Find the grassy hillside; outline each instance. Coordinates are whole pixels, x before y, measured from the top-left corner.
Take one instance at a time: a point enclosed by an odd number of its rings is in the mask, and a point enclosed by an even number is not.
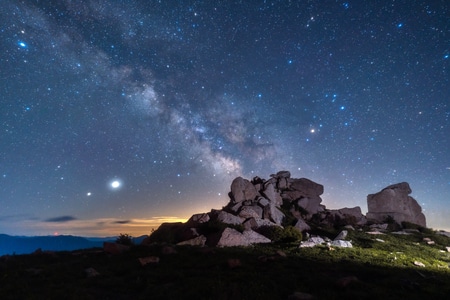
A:
[[[450,245],[450,239],[429,230],[408,235],[385,234],[381,235],[371,235],[361,231],[350,231],[347,239],[352,241],[354,248],[331,248],[325,245],[312,248],[298,248],[298,244],[285,243],[253,246],[244,248],[201,248],[157,245],[132,247],[130,251],[117,255],[109,255],[98,249],[69,252],[59,252],[28,255],[4,256],[0,258],[0,298],[5,299],[239,299],[287,299],[295,293],[302,293],[303,297],[311,296],[318,299],[447,299],[450,294],[450,254],[445,248]],[[159,262],[142,265],[137,258],[159,256]],[[92,268],[98,273],[91,277],[85,269]],[[333,238],[337,232],[320,232]],[[423,238],[430,238],[434,243],[429,244]],[[425,266],[417,266],[418,262]]]

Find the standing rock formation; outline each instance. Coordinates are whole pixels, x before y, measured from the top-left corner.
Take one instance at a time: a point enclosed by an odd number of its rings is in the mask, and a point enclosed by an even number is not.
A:
[[[407,196],[412,192],[408,183],[404,182],[392,185],[387,187],[375,194],[370,194],[367,196],[368,212],[366,216],[368,220],[380,222],[384,222],[388,216],[392,217],[396,222],[400,224],[404,221],[416,224],[421,226],[426,227],[426,220],[424,215],[420,206],[414,198]]]

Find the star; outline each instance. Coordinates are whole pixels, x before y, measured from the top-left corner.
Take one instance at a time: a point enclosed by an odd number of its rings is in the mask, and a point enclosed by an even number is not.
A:
[[[115,190],[116,189],[118,189],[122,185],[121,181],[117,180],[113,180],[110,184],[111,188]]]
[[[28,47],[28,46],[25,42],[21,41],[20,40],[17,44],[20,48],[27,49]]]

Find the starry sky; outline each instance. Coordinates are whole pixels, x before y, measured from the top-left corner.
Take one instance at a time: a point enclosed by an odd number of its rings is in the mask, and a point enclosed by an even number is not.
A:
[[[289,170],[295,178],[305,177],[324,185],[323,204],[329,209],[358,206],[367,213],[366,197],[391,184],[407,181],[425,214],[429,228],[450,230],[450,21],[450,4],[447,0],[425,1],[394,0],[366,1],[187,1],[25,0],[21,1],[3,0],[0,11],[0,232],[15,235],[68,234],[90,236],[106,236],[128,233],[134,236],[147,233],[162,222],[184,221],[193,214],[218,209],[227,204],[231,181],[237,176],[266,178],[280,170]]]

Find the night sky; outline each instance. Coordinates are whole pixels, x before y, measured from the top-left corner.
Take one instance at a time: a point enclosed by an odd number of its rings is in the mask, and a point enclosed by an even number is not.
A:
[[[105,236],[126,233],[134,235],[147,234],[161,222],[185,220],[193,214],[218,209],[227,204],[231,181],[237,176],[266,178],[280,170],[289,170],[294,178],[305,177],[324,185],[323,203],[327,208],[360,207],[367,213],[366,196],[391,184],[407,181],[425,213],[428,227],[450,230],[450,4],[447,0],[423,1],[155,1],[58,0],[50,1],[22,1],[2,0],[0,10],[0,232],[15,235],[37,235],[68,234],[90,236]]]

